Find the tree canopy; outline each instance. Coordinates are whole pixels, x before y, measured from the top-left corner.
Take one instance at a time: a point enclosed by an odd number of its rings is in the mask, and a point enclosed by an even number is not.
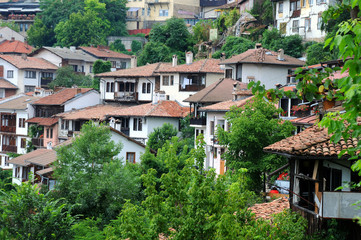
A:
[[[76,74],[71,66],[63,66],[65,67],[60,67],[56,72],[56,77],[53,81],[49,83],[49,87],[54,88],[55,86],[70,87],[74,86],[75,85],[81,87],[88,87],[92,85],[93,81],[93,79],[89,75],[87,76]]]

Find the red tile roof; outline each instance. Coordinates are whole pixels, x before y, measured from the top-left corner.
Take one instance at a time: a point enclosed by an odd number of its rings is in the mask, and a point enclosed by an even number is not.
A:
[[[65,120],[76,120],[80,119],[85,120],[97,120],[102,121],[106,119],[106,115],[117,110],[122,109],[129,106],[119,105],[116,106],[112,105],[95,105],[97,106],[92,106],[81,109],[71,111],[57,114],[56,116],[57,116]]]
[[[80,49],[81,49],[92,55],[93,55],[99,58],[113,58],[130,59],[131,57],[132,56],[117,52],[107,49],[104,47],[80,47]]]
[[[51,95],[44,97],[33,103],[35,105],[61,105],[73,98],[79,94],[84,94],[94,89],[91,88],[65,88]]]
[[[54,161],[56,160],[56,153],[54,150],[46,149],[38,149],[31,152],[12,159],[8,163],[23,166],[27,166],[31,164],[31,163],[44,164],[49,164]]]
[[[221,64],[227,64],[244,63],[265,64],[279,65],[294,66],[302,66],[306,63],[305,62],[293,57],[286,55],[284,55],[284,60],[278,60],[278,53],[265,49],[250,49],[240,54],[232,57],[221,62]],[[260,58],[256,56],[258,55],[256,51],[262,51],[260,50],[264,51],[264,60],[259,60]]]
[[[248,209],[252,211],[251,212],[255,214],[255,218],[257,219],[261,218],[267,220],[272,219],[272,215],[277,214],[283,212],[284,209],[288,209],[290,208],[289,201],[287,198],[280,198],[270,202],[256,204]]]
[[[296,135],[287,138],[268,146],[264,148],[264,151],[279,154],[286,154],[300,156],[328,157],[338,158],[338,154],[343,150],[357,146],[358,140],[354,138],[346,141],[342,139],[337,143],[331,143],[330,140],[331,135],[327,134],[327,129],[318,127],[317,125],[306,129],[300,133]]]
[[[312,125],[313,125],[317,122],[319,118],[318,115],[311,115],[309,116],[303,117],[290,120],[293,124]]]
[[[147,77],[158,76],[159,74],[154,72],[160,67],[166,65],[171,65],[168,63],[155,63],[153,64],[149,64],[142,66],[134,68],[126,69],[122,69],[117,71],[104,73],[98,74],[95,76],[100,77]]]
[[[204,60],[199,60],[194,62],[191,64],[185,64],[174,66],[174,67],[170,65],[165,65],[158,69],[156,72],[163,73],[216,73],[223,74],[225,69],[221,69],[220,65],[220,60],[218,59],[202,59]]]
[[[53,64],[42,58],[30,57],[23,58],[22,56],[8,55],[0,55],[0,58],[8,62],[16,67],[20,69],[32,69],[51,70],[57,70],[58,68],[57,66]]]
[[[296,89],[296,86],[294,85],[292,86],[285,86],[280,89],[281,90],[288,91],[292,91]]]
[[[35,117],[31,118],[27,120],[26,121],[26,122],[31,123],[35,123],[41,126],[51,126],[57,123],[58,122],[58,118],[44,118],[38,117]]]
[[[219,111],[224,112],[229,111],[232,106],[241,107],[245,105],[247,103],[251,101],[253,97],[250,97],[248,98],[235,101],[231,100],[218,103],[208,106],[200,108],[200,111],[212,112],[213,111]]]
[[[116,110],[111,113],[108,114],[108,116],[129,116],[150,117],[162,117],[179,118],[184,117],[188,114],[189,110],[189,108],[187,107],[183,107],[176,102],[174,101],[161,101],[157,104],[153,104],[151,103],[120,109]]]
[[[0,88],[7,89],[18,89],[18,87],[9,81],[3,78],[0,78]]]
[[[33,48],[34,47],[32,47],[26,43],[16,40],[4,40],[0,45],[0,53],[15,53],[22,54],[20,53],[28,54],[32,52]]]

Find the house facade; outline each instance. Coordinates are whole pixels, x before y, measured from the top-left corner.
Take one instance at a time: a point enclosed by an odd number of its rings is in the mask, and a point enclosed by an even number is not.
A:
[[[35,91],[35,88],[43,86],[46,87],[55,77],[55,73],[58,67],[48,61],[44,59],[32,57],[28,57],[23,54],[22,56],[10,55],[0,55],[0,77],[5,79],[18,88],[17,90],[20,94],[20,92],[31,92]]]
[[[8,27],[0,27],[0,40],[1,42],[5,40],[10,40],[12,39],[23,42],[25,41],[25,37],[19,33],[15,31]]]
[[[80,49],[98,59],[105,61],[110,61],[111,63],[111,72],[122,69],[130,68],[131,56],[126,54],[117,52],[110,50],[108,46],[98,46],[96,47],[80,47]]]
[[[265,85],[266,89],[275,88],[277,84],[285,85],[287,82],[287,77],[292,68],[304,66],[305,62],[284,54],[284,52],[281,48],[277,53],[266,49],[262,48],[261,44],[256,44],[256,49],[250,49],[245,52],[225,60],[219,63],[225,65],[225,77],[234,79],[247,84],[252,81],[259,81]]]
[[[30,54],[30,55],[37,58],[42,58],[48,61],[58,67],[71,66],[76,73],[84,75],[93,74],[93,64],[98,59],[81,50],[76,49],[76,47],[65,48],[57,47],[43,47]]]
[[[26,152],[28,137],[28,123],[25,121],[33,116],[33,110],[30,104],[35,101],[39,99],[39,97],[29,96],[24,94],[20,94],[5,99],[0,102],[0,115],[1,119],[0,126],[0,167],[3,169],[10,169],[13,167],[9,163],[10,157],[9,159],[8,153],[24,154]]]
[[[333,5],[337,2],[333,0],[284,0],[282,1],[276,0],[272,2],[274,2],[276,7],[275,16],[277,29],[283,34],[287,36],[297,34],[307,41],[323,41],[326,35],[326,32],[321,30],[322,20],[322,13],[327,10],[330,5]]]

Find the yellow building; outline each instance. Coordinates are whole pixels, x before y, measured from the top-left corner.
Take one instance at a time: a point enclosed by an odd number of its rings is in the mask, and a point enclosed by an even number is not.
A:
[[[128,9],[127,14],[127,30],[144,29],[151,28],[153,24],[157,23],[161,23],[172,17],[176,17],[185,19],[188,24],[194,25],[198,18],[200,13],[200,0],[129,0],[127,4]]]

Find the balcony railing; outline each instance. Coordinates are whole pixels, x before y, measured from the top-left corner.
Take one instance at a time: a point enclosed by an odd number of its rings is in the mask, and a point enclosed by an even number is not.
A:
[[[206,117],[193,117],[191,118],[190,119],[190,125],[202,125],[202,126],[206,125]]]
[[[31,140],[33,145],[36,147],[43,147],[44,145],[44,139],[42,138],[32,138],[32,140]]]
[[[320,212],[322,217],[329,218],[333,218],[352,219],[356,216],[361,216],[361,209],[357,207],[359,204],[354,205],[361,199],[361,192],[323,192],[322,203],[321,201]]]
[[[115,92],[114,95],[115,100],[128,101],[137,101],[138,99],[138,93],[136,92]]]
[[[41,86],[47,86],[49,83],[53,81],[53,79],[51,78],[47,78],[43,77],[45,78],[41,78]]]
[[[190,91],[194,92],[199,91],[205,88],[205,85],[186,85],[184,86],[180,85],[179,88],[180,91]]]
[[[16,126],[1,126],[1,131],[4,132],[8,132],[15,133],[16,131]]]
[[[7,152],[11,152],[16,153],[17,151],[17,146],[11,145],[2,145],[2,151]]]

